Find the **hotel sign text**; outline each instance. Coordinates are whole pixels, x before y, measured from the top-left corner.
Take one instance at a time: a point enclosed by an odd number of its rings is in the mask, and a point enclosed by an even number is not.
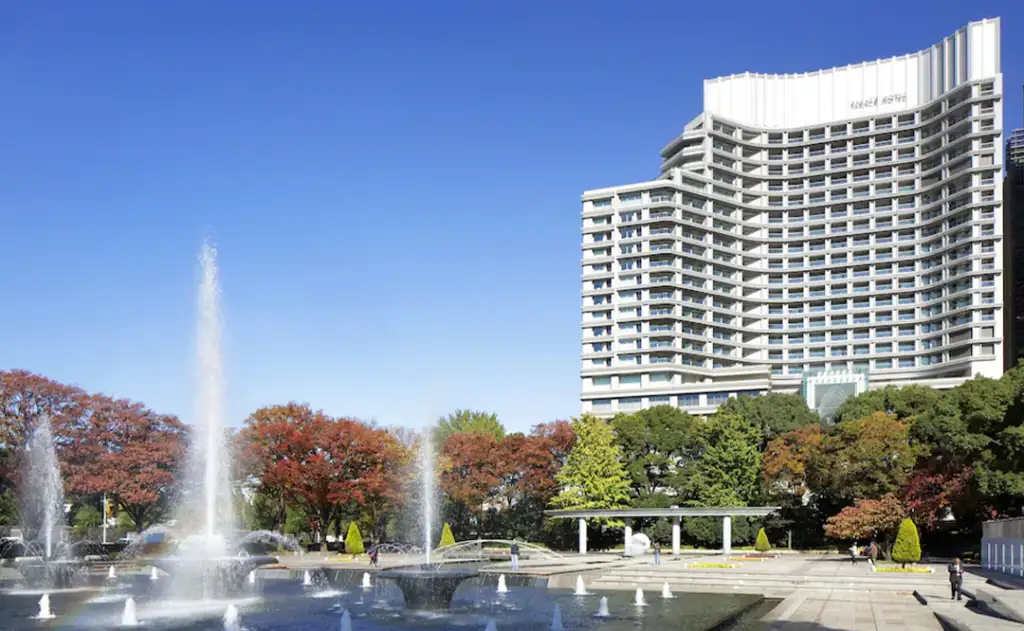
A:
[[[882,105],[886,105],[894,103],[905,103],[907,99],[906,93],[901,93],[897,94],[892,94],[881,97],[877,97],[850,102],[850,109],[857,110]]]

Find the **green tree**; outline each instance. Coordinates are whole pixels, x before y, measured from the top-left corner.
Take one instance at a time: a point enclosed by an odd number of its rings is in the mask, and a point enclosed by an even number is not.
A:
[[[676,486],[692,506],[745,506],[758,501],[761,495],[761,453],[759,449],[763,439],[761,428],[743,417],[734,413],[717,412],[699,426],[697,433],[698,457],[682,469],[676,477]]]
[[[761,528],[758,532],[755,544],[755,550],[763,554],[768,552],[771,548],[764,528]]]
[[[73,521],[73,530],[76,535],[85,536],[88,534],[90,529],[102,526],[102,515],[100,510],[90,504],[83,504],[75,513]]]
[[[462,432],[471,432],[488,434],[499,440],[505,436],[505,431],[496,414],[483,411],[464,409],[457,409],[452,413],[440,418],[433,432],[433,441],[435,446],[440,446],[449,435]]]
[[[345,548],[347,553],[355,555],[364,553],[365,549],[359,529],[356,523],[354,521],[350,523],[345,540]]]
[[[882,412],[893,415],[899,420],[910,419],[930,409],[942,395],[938,392],[928,387],[912,385],[901,388],[890,386],[875,390],[870,390],[844,401],[837,411],[835,417],[835,422],[858,420],[877,412]]]
[[[674,468],[691,457],[694,445],[696,423],[695,418],[673,406],[659,405],[630,414],[620,413],[611,420],[617,443],[621,449],[625,468],[629,476],[633,497],[637,500],[645,500],[645,506],[653,506],[643,498],[658,493],[665,488]]]
[[[918,531],[916,526],[910,518],[906,518],[901,523],[898,530],[892,552],[892,557],[893,561],[903,564],[904,568],[907,563],[917,563],[921,557],[921,550]]]
[[[438,548],[444,548],[452,546],[456,544],[456,542],[450,526],[446,521],[443,526]]]
[[[877,499],[888,493],[897,492],[907,479],[919,456],[927,454],[927,449],[910,441],[908,424],[887,413],[877,412],[860,420],[838,422],[822,439],[820,448],[812,453],[807,469],[808,484],[827,505],[831,514],[853,502],[854,498]]]
[[[766,443],[785,433],[813,424],[818,424],[820,420],[817,414],[808,408],[802,396],[795,394],[770,393],[758,396],[744,396],[731,398],[718,408],[718,412],[735,414],[742,417],[759,429],[762,436],[762,443],[759,447],[762,452]]]
[[[577,438],[565,464],[556,476],[561,488],[560,492],[552,499],[551,504],[554,508],[569,509],[606,509],[626,507],[629,500],[629,479],[621,461],[621,449],[615,442],[615,435],[609,422],[594,415],[585,414],[572,420],[572,427]]]

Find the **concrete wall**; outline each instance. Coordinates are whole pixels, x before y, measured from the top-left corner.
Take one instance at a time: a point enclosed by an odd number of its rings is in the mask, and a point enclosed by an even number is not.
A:
[[[1024,577],[1024,517],[984,522],[983,526],[982,549],[982,567],[1013,575]]]

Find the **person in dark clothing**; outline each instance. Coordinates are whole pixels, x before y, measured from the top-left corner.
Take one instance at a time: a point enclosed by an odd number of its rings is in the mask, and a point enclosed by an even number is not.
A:
[[[371,547],[368,553],[371,567],[376,567],[378,563],[378,546],[375,544],[371,546]]]
[[[879,548],[876,542],[872,540],[869,545],[868,549],[868,553],[872,567],[876,564],[879,553]]]
[[[948,566],[949,579],[951,588],[951,599],[962,600],[961,592],[963,577],[963,566],[959,558],[955,558]]]
[[[519,546],[514,540],[510,547],[511,567],[512,571],[518,571],[519,567]]]

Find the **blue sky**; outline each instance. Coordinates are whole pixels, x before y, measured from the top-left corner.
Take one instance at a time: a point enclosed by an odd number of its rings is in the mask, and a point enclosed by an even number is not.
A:
[[[0,310],[0,368],[24,368],[91,389],[143,401],[158,410],[191,417],[193,318],[198,248],[208,235],[220,248],[227,329],[226,352],[230,421],[236,424],[259,405],[304,400],[327,411],[416,427],[457,406],[493,410],[514,430],[578,412],[580,335],[579,196],[584,189],[627,183],[656,175],[659,149],[701,110],[702,79],[738,72],[798,72],[917,51],[976,18],[1002,16],[1006,126],[1020,125],[1024,54],[1024,3],[979,1],[865,2],[407,2],[116,1],[86,2],[6,2],[0,13],[0,216],[4,235],[4,295]]]

